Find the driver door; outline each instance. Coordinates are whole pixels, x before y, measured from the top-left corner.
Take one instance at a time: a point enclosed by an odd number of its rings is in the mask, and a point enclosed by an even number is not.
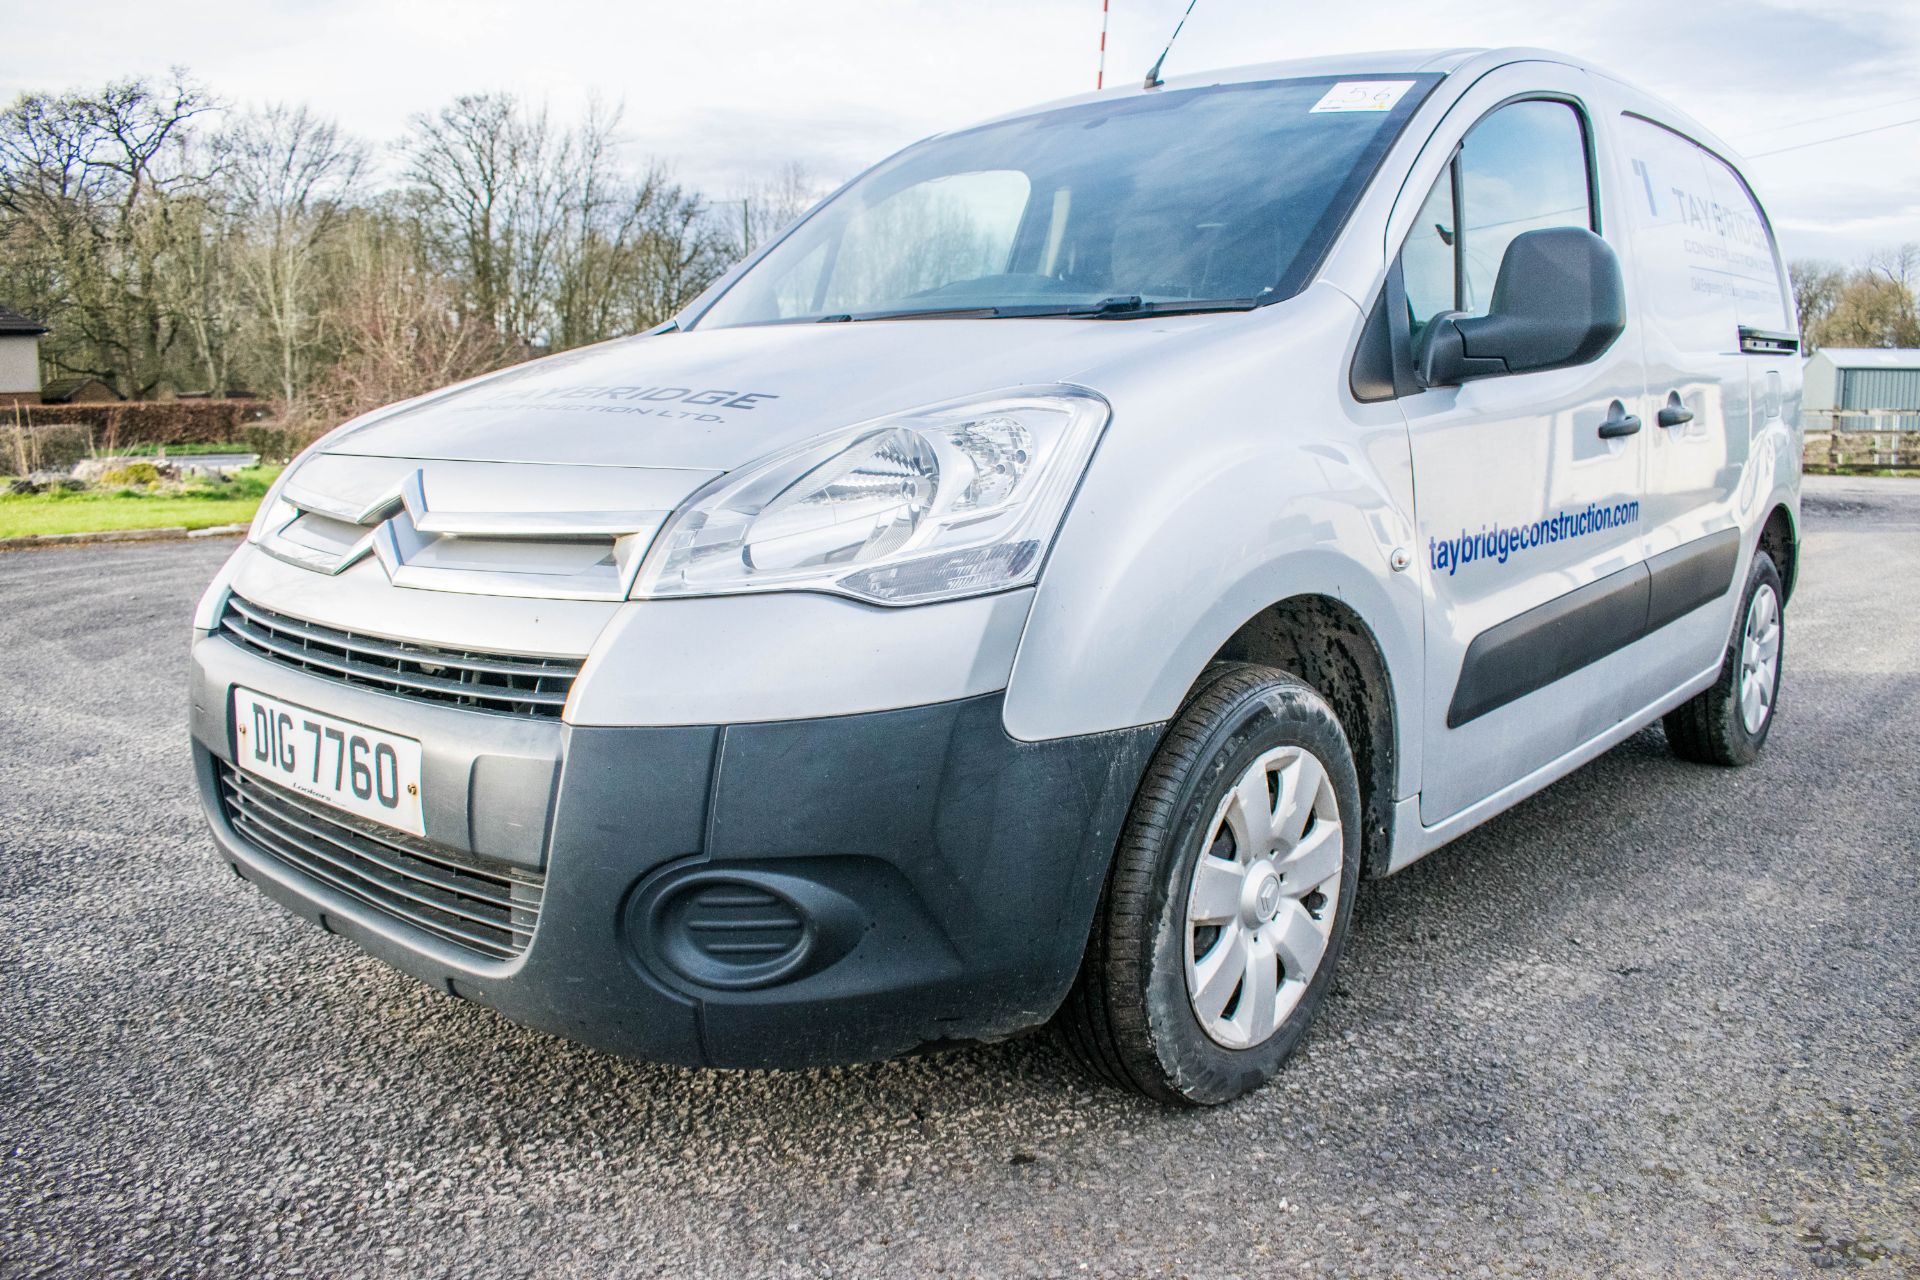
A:
[[[1460,814],[1601,733],[1630,710],[1631,694],[1607,659],[1635,639],[1645,615],[1642,534],[1639,522],[1645,432],[1619,433],[1643,409],[1644,369],[1631,294],[1627,331],[1596,359],[1578,367],[1491,377],[1401,396],[1414,466],[1420,562],[1427,586],[1422,822],[1429,827]],[[1565,225],[1605,232],[1595,174],[1596,134],[1576,92],[1501,101],[1469,116],[1439,177],[1425,191],[1398,258],[1413,344],[1426,321],[1443,310],[1485,315],[1506,246],[1521,232]]]

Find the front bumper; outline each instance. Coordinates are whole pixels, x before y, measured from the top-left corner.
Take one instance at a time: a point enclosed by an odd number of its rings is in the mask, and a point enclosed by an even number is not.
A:
[[[1155,726],[1030,744],[1004,734],[999,693],[898,710],[780,722],[640,728],[588,727],[429,705],[290,669],[213,635],[196,641],[192,706],[195,768],[217,846],[230,866],[290,909],[444,991],[493,1007],[515,1021],[625,1055],[698,1066],[793,1067],[882,1059],[933,1043],[997,1038],[1042,1023],[1060,1003],[1078,965],[1118,832],[1159,732]],[[236,830],[221,798],[220,772],[234,761],[231,705],[235,685],[421,740],[428,839],[458,855],[545,875],[537,926],[523,953],[491,961],[445,944],[257,847]]]

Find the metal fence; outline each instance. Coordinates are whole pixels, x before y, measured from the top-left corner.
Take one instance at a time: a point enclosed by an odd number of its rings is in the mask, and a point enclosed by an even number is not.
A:
[[[1805,430],[1805,463],[1810,467],[1841,472],[1893,470],[1920,470],[1920,411],[1874,410],[1807,410],[1802,413]]]

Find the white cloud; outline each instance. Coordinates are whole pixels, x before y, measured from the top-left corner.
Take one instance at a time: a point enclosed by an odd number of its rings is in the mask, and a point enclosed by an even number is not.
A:
[[[68,87],[183,65],[229,101],[305,100],[376,142],[397,137],[409,116],[463,92],[506,88],[571,114],[592,94],[624,103],[633,148],[668,160],[681,177],[719,194],[793,157],[836,179],[925,134],[1093,87],[1100,0],[807,0],[621,0],[200,0],[160,5],[145,0],[95,0],[91,3],[9,6],[0,53],[0,93]],[[1919,114],[1894,110],[1779,131],[1776,126],[1920,93],[1920,8],[1910,0],[1837,0],[1819,5],[1778,0],[1622,0],[1601,6],[1544,5],[1533,0],[1376,0],[1364,5],[1316,6],[1260,0],[1201,0],[1169,63],[1170,72],[1368,48],[1527,44],[1578,52],[1672,99],[1732,140],[1761,150]],[[1753,162],[1790,254],[1856,255],[1884,242],[1920,239],[1920,125]],[[1137,79],[1158,53],[1186,0],[1113,0],[1108,82]]]

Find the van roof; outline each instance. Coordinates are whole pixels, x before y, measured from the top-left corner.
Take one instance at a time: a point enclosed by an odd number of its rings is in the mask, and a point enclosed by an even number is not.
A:
[[[1166,87],[1177,87],[1331,75],[1393,73],[1451,73],[1488,49],[1464,47],[1448,49],[1391,50],[1351,53],[1269,62],[1166,77]],[[1547,55],[1550,60],[1564,60],[1555,55]]]
[[[1547,50],[1519,47],[1498,48],[1461,47],[1457,48],[1367,51],[1272,62],[1165,76],[1162,89],[1178,89],[1282,79],[1325,76],[1430,73],[1449,75],[1469,67],[1481,71],[1512,61],[1549,61],[1596,71],[1582,60]],[[994,119],[1008,120],[1100,99],[1110,99],[1145,93],[1143,78],[1134,80],[1124,71],[1115,72],[1116,87],[1073,96],[1012,111]]]
[[[1498,67],[1515,62],[1548,62],[1576,68],[1606,79],[1656,108],[1667,122],[1729,160],[1736,160],[1739,153],[1687,112],[1587,60],[1560,52],[1532,46],[1365,51],[1223,68],[1164,77],[1163,85],[1150,92],[1293,78],[1428,73],[1474,79]],[[1097,100],[1111,100],[1148,93],[1141,80],[1124,71],[1115,71],[1116,86],[1011,111],[964,127],[1015,119]]]

